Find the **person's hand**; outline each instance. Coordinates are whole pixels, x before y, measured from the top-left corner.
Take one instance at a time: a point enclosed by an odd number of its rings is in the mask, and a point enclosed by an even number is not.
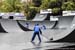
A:
[[[41,28],[39,31],[40,31],[40,34],[42,34]]]
[[[42,35],[42,32],[39,33]]]

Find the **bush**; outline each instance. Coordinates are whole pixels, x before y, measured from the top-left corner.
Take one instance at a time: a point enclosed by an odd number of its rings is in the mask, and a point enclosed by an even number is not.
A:
[[[37,12],[35,8],[31,8],[30,11],[29,15],[27,16],[27,20],[30,20],[34,18]]]
[[[52,11],[53,13],[51,14],[56,15],[62,15],[62,10],[59,8],[53,8]]]

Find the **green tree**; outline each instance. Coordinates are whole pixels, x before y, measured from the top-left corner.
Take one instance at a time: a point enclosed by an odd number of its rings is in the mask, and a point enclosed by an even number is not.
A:
[[[42,0],[42,5],[41,3],[40,9],[48,9],[49,7],[50,0]]]
[[[75,10],[75,7],[74,2],[70,1],[66,2],[65,1],[62,5],[62,9],[65,10]]]
[[[34,3],[27,2],[29,3],[25,3],[24,1],[23,10],[25,15],[28,20],[29,20],[33,19],[37,12],[36,6],[35,8],[33,4]]]
[[[20,0],[4,0],[2,6],[0,7],[0,11],[3,12],[20,12],[20,11],[22,8],[22,2],[21,4]]]
[[[42,5],[42,0],[32,0],[32,2],[33,2],[35,7],[40,7],[41,3]]]

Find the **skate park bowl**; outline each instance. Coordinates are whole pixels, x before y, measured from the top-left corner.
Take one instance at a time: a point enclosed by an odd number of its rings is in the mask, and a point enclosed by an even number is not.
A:
[[[36,16],[31,20],[34,21],[42,21],[46,19],[47,18],[47,14],[41,14],[37,13]]]
[[[28,35],[28,36],[25,35],[26,38],[30,37],[29,38],[30,40],[33,32],[33,29],[36,23],[38,23],[41,28],[44,24],[46,27],[45,31],[44,29],[40,29],[42,30],[43,37],[44,36],[47,40],[55,42],[59,41],[63,42],[61,41],[66,42],[66,41],[69,42],[67,41],[74,42],[75,40],[74,38],[75,34],[75,29],[74,31],[75,27],[75,17],[73,16],[66,16],[64,17],[59,17],[58,23],[56,24],[55,28],[53,28],[54,24],[55,26],[55,21],[29,21],[19,20],[5,19],[0,19],[0,32],[4,32],[13,33],[24,33]],[[29,27],[26,26],[26,23],[29,23]],[[52,28],[54,29],[50,29]]]
[[[49,29],[53,27],[55,23],[55,21],[18,21],[19,23],[25,27],[27,27],[26,23],[30,24],[29,25],[29,29],[33,29],[36,23],[37,25],[37,22],[40,26],[41,28],[44,24],[48,30]]]

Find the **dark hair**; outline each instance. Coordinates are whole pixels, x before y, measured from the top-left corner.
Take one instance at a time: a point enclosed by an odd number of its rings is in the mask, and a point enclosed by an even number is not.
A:
[[[38,23],[34,25],[40,25]]]

